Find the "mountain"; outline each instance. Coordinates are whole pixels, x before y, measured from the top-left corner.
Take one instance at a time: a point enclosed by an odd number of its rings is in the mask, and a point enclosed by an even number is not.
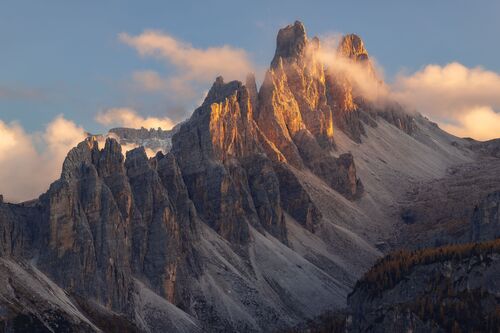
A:
[[[259,90],[251,74],[244,83],[216,78],[201,106],[173,132],[123,129],[112,130],[122,144],[146,144],[158,139],[163,150],[149,158],[143,145],[125,153],[116,138],[108,137],[102,146],[101,138],[90,136],[67,154],[59,179],[39,199],[20,204],[0,203],[0,277],[4,282],[0,288],[0,326],[6,331],[34,330],[176,332],[253,332],[286,330],[348,306],[348,296],[359,278],[385,253],[407,244],[416,248],[432,243],[490,239],[498,230],[498,214],[491,213],[498,204],[498,159],[494,145],[453,137],[421,115],[408,112],[394,101],[377,102],[364,95],[349,73],[325,64],[319,38],[309,38],[302,23],[297,22],[278,31],[276,52]],[[362,40],[354,34],[343,37],[334,60],[357,66],[382,86]],[[462,218],[443,221],[439,212],[456,212]],[[435,203],[426,189],[439,188]],[[457,191],[447,206],[447,192]],[[456,229],[473,231],[455,237]],[[466,191],[471,184],[479,190]],[[438,222],[441,228],[430,228]]]

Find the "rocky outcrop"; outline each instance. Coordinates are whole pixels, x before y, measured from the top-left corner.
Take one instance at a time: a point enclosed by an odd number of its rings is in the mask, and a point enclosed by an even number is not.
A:
[[[467,146],[471,149],[478,152],[480,154],[484,156],[489,156],[493,157],[500,158],[500,139],[494,139],[486,141],[477,141],[473,139],[469,138],[465,138],[468,142]]]
[[[339,45],[337,51],[337,57],[346,64],[337,68],[331,68],[326,71],[326,87],[328,100],[333,112],[333,119],[336,126],[347,134],[352,139],[357,142],[361,142],[361,137],[366,134],[362,120],[369,121],[370,115],[363,107],[362,102],[359,98],[360,94],[352,79],[351,74],[345,67],[351,67],[360,66],[359,70],[363,70],[367,72],[367,76],[375,78],[375,73],[367,52],[360,37],[353,34],[344,35]],[[372,120],[369,124],[374,125]]]
[[[317,52],[320,46],[317,37],[311,40],[307,38],[304,26],[299,21],[278,31],[276,54],[271,63],[271,68],[268,72],[259,93],[259,101],[262,109],[256,119],[266,135],[280,147],[286,148],[284,155],[299,167],[301,160],[296,154],[296,149],[292,149],[295,143],[291,142],[298,132],[304,130],[309,131],[324,148],[331,148],[333,141],[333,126],[331,109],[327,104],[324,71],[323,66],[317,57]],[[280,128],[280,136],[273,140],[276,135],[275,127]]]
[[[500,190],[495,192],[491,193],[478,204],[474,208],[471,219],[471,241],[482,241],[500,237]]]
[[[355,34],[348,34],[343,36],[339,44],[338,49],[339,54],[344,57],[360,62],[369,61],[368,53],[361,38]]]
[[[291,168],[285,164],[276,164],[274,168],[279,180],[283,208],[298,222],[307,229],[313,232],[315,230],[315,226],[319,223],[322,217],[321,213],[313,202],[310,196],[302,185],[298,177],[293,172]]]
[[[352,332],[386,332],[473,331],[492,332],[498,329],[500,318],[498,314],[500,289],[497,282],[497,277],[500,272],[500,245],[498,240],[482,243],[450,246],[413,252],[401,251],[390,255],[381,260],[371,269],[364,276],[356,285],[348,300],[349,309],[352,314],[348,321],[347,331]]]
[[[61,179],[52,184],[48,192],[40,197],[40,203],[42,214],[41,238],[46,250],[40,253],[39,263],[45,267],[55,281],[65,288],[83,294],[88,294],[110,307],[122,310],[126,307],[130,273],[128,262],[130,252],[126,224],[114,199],[111,191],[99,174],[100,151],[94,138],[89,138],[70,151],[63,165]],[[106,171],[114,170],[112,155],[113,146],[109,143],[102,154],[109,157],[109,165],[101,164]],[[64,270],[60,269],[60,263],[64,261]]]

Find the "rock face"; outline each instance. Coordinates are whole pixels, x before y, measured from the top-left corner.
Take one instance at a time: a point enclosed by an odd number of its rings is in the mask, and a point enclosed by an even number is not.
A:
[[[123,219],[118,206],[113,199],[113,193],[99,174],[119,177],[119,160],[115,159],[122,154],[114,152],[115,146],[109,141],[102,153],[98,150],[96,141],[91,138],[81,143],[69,153],[64,163],[61,179],[52,184],[48,192],[41,197],[40,204],[44,215],[41,228],[44,233],[41,237],[46,244],[48,250],[40,254],[40,261],[44,266],[53,267],[51,271],[55,280],[65,288],[79,292],[92,291],[94,297],[104,304],[123,310],[127,302],[127,294],[130,272],[127,267],[129,252],[127,244],[127,236],[126,223]],[[60,260],[67,264],[68,270],[58,270],[57,265]]]
[[[338,52],[343,56],[352,59],[352,60],[361,62],[365,61],[369,61],[368,53],[361,38],[354,34],[348,34],[343,37],[338,47]]]
[[[418,332],[440,331],[447,332],[464,330],[490,332],[497,330],[500,318],[498,314],[500,289],[496,280],[500,272],[500,245],[498,240],[484,243],[451,246],[414,252],[401,252],[393,254],[379,261],[357,284],[348,301],[352,317],[346,331],[353,332],[405,332],[409,331]]]
[[[495,192],[491,193],[478,204],[474,208],[471,220],[471,241],[480,241],[492,239],[500,237],[500,190]]]
[[[249,225],[264,228],[280,239],[286,242],[286,235],[280,203],[278,181],[260,143],[257,127],[253,119],[253,108],[249,91],[244,85],[236,81],[225,84],[220,76],[210,90],[202,106],[195,111],[189,122],[183,125],[173,139],[172,153],[176,156],[190,195],[201,218],[209,224],[216,231],[230,242],[244,244],[249,241]]]
[[[307,38],[304,26],[299,21],[282,29],[278,32],[276,52],[259,93],[259,112],[255,114],[255,119],[265,135],[282,153],[289,164],[300,169],[307,167],[323,179],[332,187],[350,198],[354,198],[360,195],[362,191],[362,187],[355,174],[355,167],[352,159],[344,158],[344,162],[352,161],[352,163],[340,163],[328,153],[334,148],[333,131],[333,117],[331,105],[328,104],[325,70],[318,58],[319,41],[316,37],[311,40]],[[350,172],[355,176],[350,178],[346,175]]]
[[[340,69],[327,70],[325,75],[326,79],[326,85],[327,97],[333,113],[333,120],[335,125],[344,132],[353,140],[359,143],[362,141],[362,137],[366,135],[365,125],[372,126],[376,126],[375,118],[380,117],[402,130],[411,135],[416,129],[414,117],[404,110],[400,105],[393,101],[373,102],[365,98],[353,79],[351,72],[340,66]],[[337,50],[337,56],[344,61],[347,67],[354,66],[356,71],[363,71],[365,74],[364,79],[373,81],[373,84],[383,86],[383,82],[378,76],[372,62],[361,38],[353,33],[343,36]]]
[[[185,293],[185,284],[196,275],[199,268],[192,249],[193,240],[197,234],[194,226],[195,212],[172,156],[160,156],[154,161],[149,161],[142,147],[128,152],[126,163],[120,145],[113,139],[107,139],[104,149],[99,150],[96,138],[90,137],[70,151],[64,163],[61,178],[52,184],[50,188],[32,207],[1,206],[2,232],[7,235],[2,251],[4,255],[36,256],[38,264],[50,278],[69,293],[91,298],[109,309],[128,314],[133,314],[134,303],[131,292],[134,288],[133,276],[139,276],[151,286],[154,291],[180,307],[189,306],[189,298]],[[165,187],[162,181],[169,182]]]

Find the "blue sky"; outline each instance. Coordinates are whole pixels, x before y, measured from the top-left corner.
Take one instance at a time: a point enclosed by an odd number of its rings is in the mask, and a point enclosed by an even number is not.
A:
[[[168,63],[149,57],[140,57],[136,51],[119,40],[118,35],[123,32],[135,37],[147,29],[159,30],[198,48],[227,45],[246,50],[251,60],[259,66],[267,66],[273,56],[277,29],[298,19],[304,22],[310,36],[336,32],[354,32],[362,36],[370,54],[374,56],[383,68],[388,81],[400,72],[412,73],[429,64],[445,65],[452,62],[458,62],[469,68],[480,66],[491,71],[500,72],[500,45],[498,37],[500,30],[500,1],[289,1],[285,3],[281,1],[181,1],[16,1],[3,1],[0,5],[0,92],[0,119],[7,123],[16,120],[29,132],[40,130],[59,114],[90,131],[97,132],[105,129],[93,119],[98,111],[114,107],[131,107],[143,115],[162,116],[167,115],[177,120],[186,115],[202,96],[178,103],[165,94],[141,92],[130,88],[132,72],[144,70],[154,70],[167,78],[174,69]]]
[[[453,134],[484,140],[500,136],[500,19],[500,1],[267,1],[93,1],[34,1],[0,1],[0,191],[11,201],[28,200],[45,191],[49,183],[59,177],[62,163],[68,151],[85,137],[86,132],[103,133],[112,126],[168,128],[189,115],[199,103],[217,75],[223,74],[226,80],[240,78],[253,69],[261,76],[273,57],[277,30],[297,20],[303,21],[310,37],[344,33],[356,33],[362,37],[369,52],[385,75],[389,96],[412,109],[416,109]]]

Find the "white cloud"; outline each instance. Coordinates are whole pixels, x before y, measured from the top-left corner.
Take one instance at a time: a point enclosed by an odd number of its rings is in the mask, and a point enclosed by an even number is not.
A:
[[[469,109],[462,113],[457,115],[456,118],[455,124],[442,123],[440,126],[446,131],[460,137],[471,137],[478,140],[486,140],[500,137],[500,114],[495,112],[489,107],[485,106]]]
[[[248,73],[254,71],[254,67],[246,51],[242,49],[229,46],[211,47],[204,49],[196,48],[190,44],[177,39],[168,34],[149,30],[137,36],[131,36],[126,33],[119,34],[119,40],[134,48],[142,56],[147,56],[163,60],[175,67],[176,73],[166,78],[162,78],[156,72],[148,71],[133,75],[134,81],[145,89],[164,87],[169,89],[176,94],[172,98],[193,98],[196,90],[194,84],[208,84],[214,81],[217,76],[222,75],[227,81],[236,79],[243,80]]]
[[[46,190],[49,184],[59,177],[63,161],[68,151],[85,137],[85,130],[62,116],[58,116],[48,125],[43,133],[28,134],[18,123],[6,123],[0,120],[0,166],[0,193],[4,194],[6,200],[15,202],[33,199]]]
[[[399,75],[392,86],[394,95],[399,99],[414,105],[423,112],[430,110],[433,114],[441,116],[448,116],[451,114],[462,114],[462,109],[466,109],[483,105],[488,105],[495,109],[500,109],[500,74],[486,70],[480,67],[473,68],[469,68],[455,62],[444,66],[434,65],[429,65],[411,75]]]
[[[355,93],[363,96],[373,102],[382,103],[389,97],[389,87],[383,81],[383,69],[379,66],[374,58],[370,56],[369,62],[362,63],[351,60],[338,54],[338,46],[343,36],[338,33],[331,33],[320,37],[320,47],[319,51],[313,51],[317,58],[330,73],[347,77],[355,89]]]
[[[134,110],[130,108],[111,108],[97,114],[95,119],[100,124],[112,127],[113,126],[136,128],[140,128],[143,127],[148,129],[153,128],[157,128],[159,127],[165,130],[171,129],[175,124],[172,120],[167,117],[162,118],[152,117],[147,117],[145,118],[141,116]]]
[[[458,136],[468,136],[478,139],[488,139],[500,137],[500,131],[498,125],[500,117],[498,113],[500,109],[500,74],[480,67],[470,68],[455,62],[444,66],[434,65],[428,65],[421,70],[409,75],[399,75],[391,86],[393,98],[413,108],[435,120],[445,129]]]

